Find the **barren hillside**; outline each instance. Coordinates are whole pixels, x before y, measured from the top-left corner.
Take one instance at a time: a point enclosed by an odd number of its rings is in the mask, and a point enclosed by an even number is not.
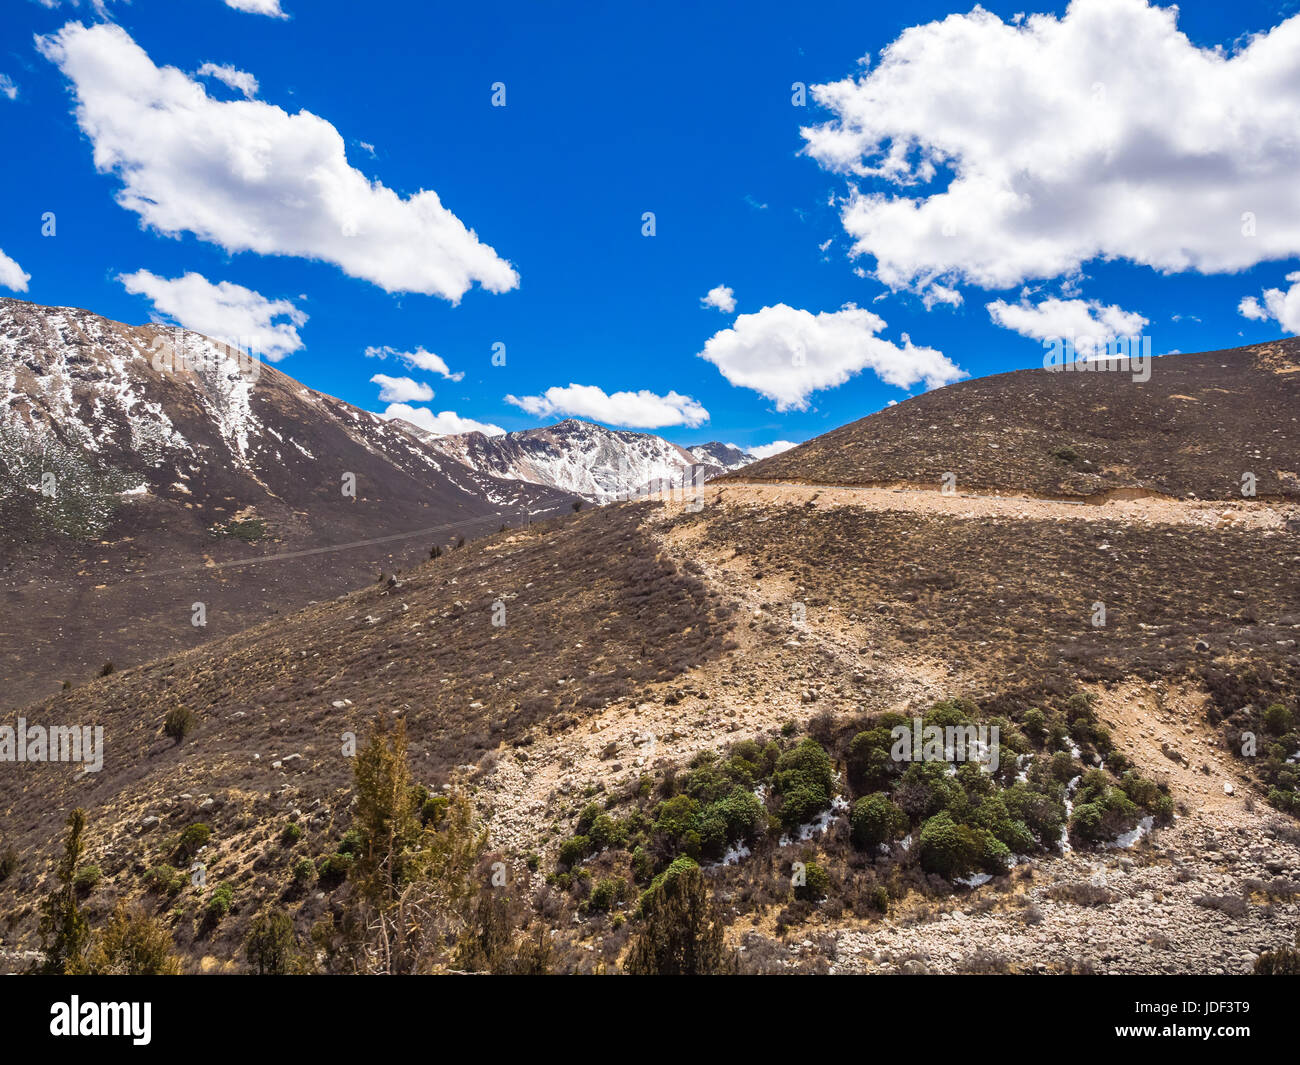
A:
[[[901,484],[932,487],[952,472],[956,491],[992,491],[1077,498],[1127,492],[1205,499],[1242,499],[1243,474],[1254,473],[1256,498],[1300,499],[1300,340],[1292,339],[1253,347],[1152,359],[1147,381],[1137,381],[1131,372],[1022,370],[960,382],[920,395],[728,475],[729,479],[852,485]]]

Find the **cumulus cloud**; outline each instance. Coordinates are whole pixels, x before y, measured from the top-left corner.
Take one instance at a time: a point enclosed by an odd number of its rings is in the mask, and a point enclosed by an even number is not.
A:
[[[23,271],[17,262],[0,250],[0,286],[19,292],[26,292],[31,275]]]
[[[794,442],[778,440],[768,444],[742,449],[757,459],[761,459],[785,452],[797,446]]]
[[[259,85],[255,76],[250,73],[238,69],[231,65],[221,65],[206,61],[197,71],[198,77],[212,77],[220,81],[233,90],[240,92],[248,99],[254,98],[258,94]]]
[[[1010,304],[1000,299],[987,304],[986,308],[995,324],[1036,340],[1069,339],[1079,358],[1089,358],[1099,349],[1104,351],[1109,341],[1115,338],[1139,336],[1149,320],[1136,312],[1125,311],[1117,305],[1104,305],[1095,300],[1048,298],[1035,304],[1022,297],[1018,304]]]
[[[428,408],[410,406],[404,403],[392,403],[380,416],[387,418],[399,418],[428,431],[440,435],[453,435],[472,432],[481,432],[489,436],[505,435],[505,430],[493,424],[480,422],[469,418],[464,418],[452,411],[443,411],[436,414]]]
[[[244,286],[224,281],[215,284],[196,272],[188,272],[179,278],[167,279],[142,269],[130,274],[119,275],[118,279],[130,293],[143,295],[151,301],[157,314],[193,331],[275,362],[304,347],[296,328],[308,321],[308,315],[288,300],[271,300]]]
[[[1239,313],[1251,320],[1262,321],[1273,319],[1288,333],[1300,335],[1300,271],[1287,274],[1285,280],[1291,283],[1290,289],[1270,288],[1263,292],[1263,302],[1253,296],[1242,298],[1238,308]]]
[[[420,347],[411,352],[402,352],[390,346],[370,346],[365,351],[366,357],[384,359],[392,356],[409,367],[438,374],[446,379],[458,382],[464,378],[464,372],[452,373],[447,364],[441,357]]]
[[[280,8],[280,0],[225,0],[226,6],[239,11],[270,16],[284,19],[289,16]]]
[[[427,189],[405,198],[348,164],[342,137],[329,122],[304,110],[294,114],[257,100],[220,101],[209,96],[202,84],[174,67],[158,67],[122,28],[108,23],[87,27],[73,21],[54,34],[36,39],[40,50],[70,80],[76,99],[76,120],[93,145],[95,167],[122,180],[117,202],[163,234],[190,232],[227,250],[324,260],[387,291],[434,294],[456,303],[475,282],[496,293],[518,285],[517,273],[442,204],[436,192]]]
[[[886,383],[905,389],[923,381],[927,387],[937,387],[967,376],[938,350],[913,345],[905,333],[901,347],[876,335],[887,324],[876,314],[849,304],[838,311],[815,314],[779,303],[753,314],[739,316],[732,327],[718,332],[707,341],[700,356],[714,364],[731,384],[751,389],[774,401],[778,410],[807,409],[807,399],[813,392],[838,386],[867,368]]]
[[[18,87],[11,77],[0,72],[0,94],[11,100],[15,100],[18,94]]]
[[[706,307],[712,307],[729,314],[735,312],[736,302],[733,289],[727,286],[719,285],[708,291],[705,297],[701,298],[701,304]]]
[[[1230,272],[1300,253],[1300,143],[1295,124],[1300,98],[1295,56],[1300,53],[1300,15],[1247,39],[1235,53],[1197,47],[1177,29],[1178,9],[1153,7],[1142,0],[1072,0],[1063,17],[1039,13],[1007,23],[982,8],[905,30],[861,76],[814,87],[814,98],[834,114],[829,122],[802,130],[808,153],[826,167],[867,181],[851,187],[840,216],[856,254],[873,257],[877,279],[894,289],[960,281],[992,290],[1075,272],[1095,257],[1120,259],[1166,271]]]
[[[679,425],[697,427],[708,421],[709,415],[706,409],[693,398],[671,391],[662,396],[646,390],[616,392],[608,395],[598,386],[571,384],[565,387],[553,386],[539,396],[505,396],[506,401],[539,418],[563,415],[580,417],[607,424],[645,429]]]
[[[380,385],[379,399],[384,402],[393,403],[426,402],[434,398],[434,390],[426,383],[418,382],[409,377],[394,377],[383,374],[374,374],[369,381]]]

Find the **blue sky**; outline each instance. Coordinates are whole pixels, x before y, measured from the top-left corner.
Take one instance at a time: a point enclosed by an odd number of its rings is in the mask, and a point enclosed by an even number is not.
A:
[[[968,5],[829,3],[510,3],[451,5],[282,0],[284,18],[255,12],[277,0],[7,1],[0,63],[0,125],[7,151],[0,172],[0,292],[140,323],[155,315],[199,327],[214,284],[247,313],[271,303],[285,373],[367,409],[385,411],[375,374],[412,382],[410,405],[512,430],[554,421],[569,411],[657,432],[679,443],[801,441],[944,381],[1042,364],[1043,336],[1131,330],[1151,337],[1155,353],[1236,346],[1300,332],[1300,169],[1300,52],[1292,5],[1184,3],[1174,18],[1135,0],[1081,0],[1077,10],[991,3],[989,15],[934,24]],[[343,192],[319,193],[322,166],[337,180],[351,168],[385,187],[363,211]],[[140,49],[152,67],[177,70],[131,100]],[[874,72],[876,80],[827,99],[811,88]],[[404,201],[431,189],[451,216],[436,218]],[[733,290],[734,310],[701,305],[718,285]],[[252,75],[248,79],[197,74],[207,63]],[[945,241],[930,234],[936,216],[957,218]],[[792,104],[794,82],[810,87],[806,107]],[[882,70],[879,52],[897,41],[897,57]],[[505,107],[492,107],[493,84],[505,84]],[[505,344],[505,366],[491,365],[494,343]],[[654,212],[655,235],[643,236],[643,213]],[[55,236],[41,235],[45,213],[54,212]],[[249,150],[213,149],[217,135]],[[1033,29],[1019,11],[1049,15]],[[802,126],[830,131],[809,142]]]

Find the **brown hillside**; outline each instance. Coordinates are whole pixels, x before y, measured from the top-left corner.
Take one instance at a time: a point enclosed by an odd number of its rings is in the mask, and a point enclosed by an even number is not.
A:
[[[1300,499],[1300,340],[1292,339],[1264,345],[1191,355],[1171,355],[1152,360],[1148,382],[1134,382],[1132,373],[1023,370],[960,382],[905,401],[719,479],[854,485],[904,483],[932,487],[948,472],[956,473],[956,491],[992,491],[1086,498],[1120,490],[1206,499],[1241,498],[1242,473],[1255,473],[1258,498]]]

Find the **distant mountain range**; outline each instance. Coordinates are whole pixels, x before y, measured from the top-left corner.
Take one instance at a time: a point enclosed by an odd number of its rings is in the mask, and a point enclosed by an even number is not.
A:
[[[491,437],[479,432],[441,437],[413,428],[435,449],[471,468],[483,477],[544,485],[600,503],[630,498],[663,485],[678,486],[703,481],[755,461],[755,457],[727,444],[713,442],[686,449],[652,434],[608,429],[592,423],[569,418],[550,427],[525,430]]]
[[[440,437],[312,390],[277,370],[197,333],[160,325],[128,326],[81,309],[53,308],[0,297],[0,593],[8,606],[0,625],[0,674],[16,678],[13,699],[40,694],[114,660],[129,663],[239,630],[273,614],[327,598],[427,558],[432,547],[568,511],[577,499],[602,502],[633,496],[655,482],[709,477],[741,466],[752,456],[714,442],[689,451],[651,434],[611,430],[578,420],[493,438],[475,435]],[[20,665],[38,657],[59,667],[47,677]],[[205,624],[190,624],[196,603],[204,604]]]

